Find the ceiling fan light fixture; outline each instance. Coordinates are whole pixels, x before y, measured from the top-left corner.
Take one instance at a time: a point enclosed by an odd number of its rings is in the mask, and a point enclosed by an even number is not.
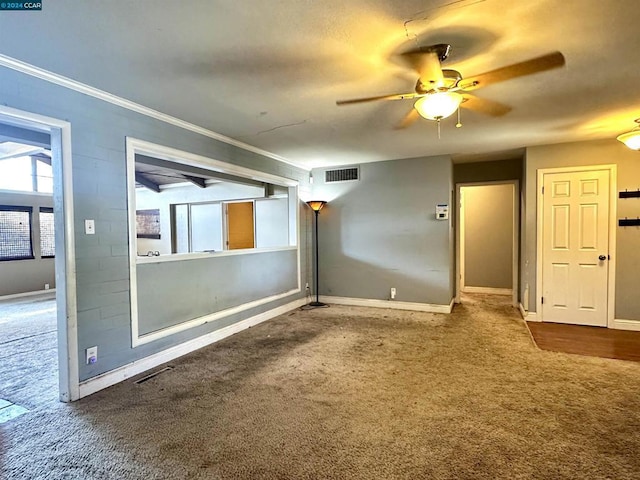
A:
[[[462,95],[455,92],[444,91],[426,95],[420,98],[415,102],[414,107],[422,117],[431,120],[440,120],[448,117],[454,113],[459,107],[463,99]]]
[[[617,140],[625,144],[629,148],[633,150],[640,150],[640,118],[633,120],[639,125],[629,132],[622,134],[617,137]]]

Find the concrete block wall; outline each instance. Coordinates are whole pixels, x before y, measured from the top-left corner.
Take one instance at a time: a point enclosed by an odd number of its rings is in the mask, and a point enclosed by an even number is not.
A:
[[[135,348],[131,348],[130,300],[128,258],[128,226],[125,138],[128,136],[271,174],[302,181],[308,181],[308,172],[251,151],[245,150],[72,90],[4,67],[0,67],[0,97],[6,106],[67,121],[71,124],[75,254],[77,282],[79,380],[83,381],[210,332],[213,326],[203,325]],[[294,300],[288,297],[272,304],[267,304],[228,318],[229,322],[235,322]],[[94,345],[99,345],[99,361],[93,365],[84,365],[84,349]],[[84,219],[95,219],[96,235],[84,235]],[[302,259],[306,254],[306,230],[301,230]],[[302,285],[311,277],[302,261]]]

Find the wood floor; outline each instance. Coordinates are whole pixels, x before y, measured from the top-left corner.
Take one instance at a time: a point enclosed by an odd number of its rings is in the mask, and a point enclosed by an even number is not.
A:
[[[596,327],[539,322],[527,322],[528,327],[538,347],[545,350],[599,357],[633,361],[640,362],[640,332],[626,331]]]

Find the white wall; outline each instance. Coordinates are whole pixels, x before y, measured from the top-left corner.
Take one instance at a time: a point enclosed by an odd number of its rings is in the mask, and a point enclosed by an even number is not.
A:
[[[142,188],[136,189],[136,210],[155,209],[160,209],[161,236],[160,240],[137,238],[137,250],[139,255],[145,255],[149,251],[157,251],[161,254],[171,254],[171,229],[170,206],[172,204],[205,202],[229,200],[249,199],[264,196],[264,189],[260,187],[229,183],[214,183],[203,189],[191,184],[176,187],[164,188],[158,193]]]

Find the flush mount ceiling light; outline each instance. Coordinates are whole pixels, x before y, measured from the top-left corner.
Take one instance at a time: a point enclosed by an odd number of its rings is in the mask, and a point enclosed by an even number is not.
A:
[[[638,124],[634,129],[629,132],[619,135],[616,139],[623,143],[629,148],[633,150],[640,150],[640,118],[633,120]]]
[[[463,99],[462,95],[458,93],[449,91],[444,91],[431,94],[421,97],[415,102],[414,107],[422,117],[431,120],[439,121],[452,115],[459,107]]]

